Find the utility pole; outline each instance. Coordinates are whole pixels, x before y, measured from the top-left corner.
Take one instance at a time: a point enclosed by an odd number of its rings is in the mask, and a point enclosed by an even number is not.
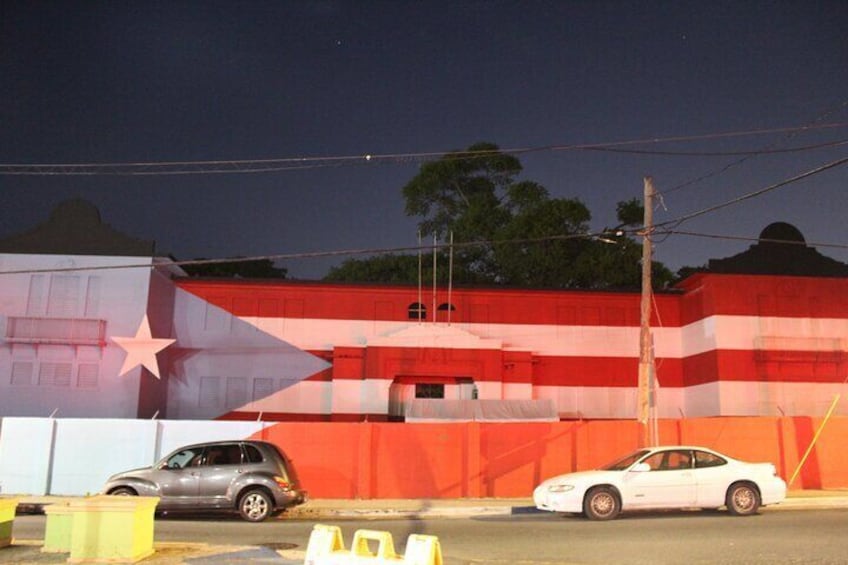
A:
[[[641,441],[642,447],[649,446],[653,443],[652,422],[652,385],[654,372],[650,324],[652,301],[652,243],[651,239],[653,231],[653,205],[654,191],[652,177],[644,177],[644,211],[641,296],[640,354],[638,371],[637,418],[642,427]]]

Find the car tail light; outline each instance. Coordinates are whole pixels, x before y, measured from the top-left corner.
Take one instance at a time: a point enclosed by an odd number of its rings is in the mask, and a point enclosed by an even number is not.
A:
[[[282,490],[289,490],[291,487],[291,483],[290,485],[289,481],[282,477],[278,476],[274,476],[273,479],[278,485]]]

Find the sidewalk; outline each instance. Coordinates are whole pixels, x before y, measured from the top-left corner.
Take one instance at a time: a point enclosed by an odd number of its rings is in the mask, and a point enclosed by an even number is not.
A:
[[[280,519],[314,521],[345,519],[436,518],[463,518],[481,516],[529,514],[537,512],[530,498],[473,498],[469,499],[377,499],[361,500],[339,499],[315,499],[289,511]],[[181,563],[197,565],[221,565],[233,563],[292,565],[304,563],[307,539],[302,548],[281,550],[263,546],[216,545],[192,543],[155,543],[156,554],[140,562],[146,565],[163,565],[169,563]],[[833,490],[791,490],[783,503],[765,508],[765,512],[793,509],[819,509],[848,508],[848,489]],[[42,565],[66,562],[66,554],[41,554],[41,541],[15,539],[12,546],[0,550],[0,561],[11,561],[20,564]],[[19,513],[43,511],[43,506],[73,497],[23,496],[19,505]]]

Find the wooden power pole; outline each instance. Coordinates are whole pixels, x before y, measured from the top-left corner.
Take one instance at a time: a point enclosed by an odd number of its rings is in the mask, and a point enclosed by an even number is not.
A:
[[[638,373],[638,392],[637,396],[638,420],[642,427],[641,441],[643,447],[652,445],[655,441],[653,429],[653,397],[652,390],[654,375],[654,368],[650,324],[652,305],[652,257],[653,205],[654,191],[652,177],[644,177],[644,214],[643,239],[640,326],[640,351]]]

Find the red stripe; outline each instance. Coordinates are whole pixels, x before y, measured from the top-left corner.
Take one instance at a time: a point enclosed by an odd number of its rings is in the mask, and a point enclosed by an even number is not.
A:
[[[177,283],[179,287],[237,316],[308,318],[313,319],[410,321],[410,305],[418,302],[418,287],[339,285],[315,283],[236,281],[182,280]],[[487,289],[454,288],[450,299],[455,308],[451,313],[451,322],[458,323],[536,324],[551,325],[612,326],[634,327],[640,324],[640,295],[634,292],[541,291],[535,290]],[[657,294],[654,301],[659,311],[652,323],[679,326],[678,294]],[[432,293],[424,299],[427,321],[432,321]],[[437,293],[437,304],[447,303],[446,290]],[[437,321],[447,321],[447,310],[437,311]]]
[[[651,322],[653,326],[677,327],[716,315],[735,315],[820,318],[848,318],[848,279],[838,278],[700,274],[688,278],[680,284],[681,293],[655,295],[656,311]],[[419,300],[417,287],[341,285],[284,281],[267,282],[243,281],[180,280],[180,287],[238,316],[373,320],[409,320],[409,306]],[[592,326],[639,326],[640,295],[634,292],[541,291],[536,290],[454,288],[451,299],[456,309],[450,314],[453,322],[483,323],[550,324]],[[439,304],[447,302],[447,292],[439,292],[436,299]],[[446,311],[440,311],[438,321],[446,321]],[[431,306],[433,296],[429,293],[424,306]],[[433,320],[429,307],[427,321]]]
[[[848,369],[848,359],[839,352],[833,353],[824,353],[804,351],[791,351],[717,350],[686,358],[683,362],[684,385],[689,386],[719,381],[792,382],[827,383],[843,383]]]
[[[777,317],[840,318],[848,318],[848,278],[838,278],[738,275],[719,275],[699,274],[687,279],[679,286],[686,291],[681,300],[681,320],[684,325],[715,315],[769,316]]]

